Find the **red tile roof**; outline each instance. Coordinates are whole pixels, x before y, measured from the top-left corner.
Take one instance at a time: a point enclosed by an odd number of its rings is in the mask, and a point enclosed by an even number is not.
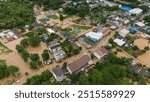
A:
[[[110,28],[107,28],[102,31],[103,35],[106,35],[108,32],[109,34]]]

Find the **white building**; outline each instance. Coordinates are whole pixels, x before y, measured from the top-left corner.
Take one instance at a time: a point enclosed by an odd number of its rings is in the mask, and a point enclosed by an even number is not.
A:
[[[124,39],[118,39],[118,38],[113,41],[119,46],[122,46],[126,43],[122,40]]]
[[[55,33],[55,31],[49,28],[49,29],[46,30],[51,34],[51,33]]]
[[[125,29],[120,30],[119,35],[123,37],[125,37],[129,34],[129,30],[128,30],[124,28]]]
[[[141,14],[143,11],[143,10],[139,8],[135,8],[131,10],[130,9],[129,13],[139,15],[137,14]]]
[[[88,32],[86,35],[86,37],[89,37],[93,40],[99,41],[103,36],[104,35],[100,32],[95,33],[97,32]]]
[[[137,22],[136,25],[140,27],[144,27],[145,25],[145,24],[141,22]]]

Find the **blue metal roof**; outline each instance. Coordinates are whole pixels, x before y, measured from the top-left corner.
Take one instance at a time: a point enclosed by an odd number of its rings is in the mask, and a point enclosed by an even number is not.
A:
[[[132,8],[128,6],[121,6],[121,10],[122,9],[126,11],[128,11],[132,10]]]
[[[129,27],[130,32],[131,31],[138,32],[138,29],[134,27]]]

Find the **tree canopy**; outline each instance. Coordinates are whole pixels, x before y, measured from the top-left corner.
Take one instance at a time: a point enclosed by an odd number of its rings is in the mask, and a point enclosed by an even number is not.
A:
[[[0,2],[0,29],[8,29],[16,27],[22,27],[26,25],[26,24],[30,24],[34,22],[35,20],[35,18],[33,16],[32,7],[29,2],[21,2],[17,0],[11,0],[7,1],[4,1]]]

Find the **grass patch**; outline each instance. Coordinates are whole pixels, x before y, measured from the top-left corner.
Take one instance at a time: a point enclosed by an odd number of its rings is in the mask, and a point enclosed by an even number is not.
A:
[[[60,18],[56,15],[50,15],[49,18],[54,19],[58,19]]]
[[[78,36],[78,34],[73,31],[69,33],[73,36]]]
[[[88,26],[75,25],[72,25],[74,26],[74,28],[82,29],[83,30],[87,30],[92,28]]]
[[[13,52],[9,49],[5,46],[5,44],[4,46],[2,42],[0,42],[0,55],[3,54],[7,54],[11,52]]]
[[[132,3],[130,2],[120,0],[116,0],[114,1],[122,4],[126,4],[127,5]]]

